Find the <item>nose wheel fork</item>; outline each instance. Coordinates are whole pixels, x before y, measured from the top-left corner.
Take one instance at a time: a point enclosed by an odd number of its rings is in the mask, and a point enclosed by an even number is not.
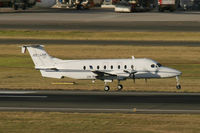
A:
[[[176,83],[176,88],[180,90],[181,88],[180,81],[179,80],[179,76],[176,76],[176,80],[177,84]]]

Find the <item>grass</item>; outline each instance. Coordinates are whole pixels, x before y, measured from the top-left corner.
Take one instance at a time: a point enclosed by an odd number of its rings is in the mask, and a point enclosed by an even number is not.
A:
[[[200,32],[113,32],[115,31],[109,32],[102,32],[82,31],[53,31],[25,30],[1,30],[0,33],[0,38],[9,38],[14,39],[12,38],[23,39],[57,39],[76,40],[130,40],[149,41],[193,41],[200,42]]]
[[[38,132],[43,133],[61,133],[65,132],[78,133],[78,132],[85,133],[123,133],[121,132],[128,133],[187,133],[199,133],[200,127],[199,128],[200,122],[200,115],[189,115],[183,114],[177,115],[171,114],[121,114],[117,113],[111,114],[103,114],[105,113],[95,114],[96,113],[91,114],[83,113],[84,114],[74,113],[69,113],[47,112],[0,112],[0,133],[10,133],[8,132],[16,133],[34,133]]]
[[[122,114],[116,113],[112,114],[108,113],[90,114],[85,113],[81,114],[77,113],[39,112],[0,112],[0,133],[26,133],[28,132],[33,133],[37,132],[44,133],[58,133],[69,132],[73,133],[82,132],[92,133],[97,132],[102,133],[120,133],[122,132],[131,133],[198,133],[200,129],[200,115],[180,114],[181,115],[169,114]],[[183,72],[181,79],[183,89],[178,92],[200,92],[200,47],[188,46],[140,46],[132,44],[134,45],[50,45],[46,46],[46,50],[52,55],[64,59],[77,59],[100,58],[129,58],[133,55],[137,58],[142,57],[151,58],[158,61],[164,65],[177,69]],[[86,80],[77,80],[66,78],[61,80],[48,78],[42,78],[39,72],[34,70],[34,66],[30,57],[28,54],[22,55],[18,45],[0,45],[0,89],[63,89],[67,90],[71,89],[92,90],[102,90],[104,85],[102,81],[98,81],[94,84]],[[85,31],[81,32],[77,31],[68,31],[64,32],[58,31],[39,31],[17,30],[0,30],[0,38],[35,39],[60,39],[101,40],[136,40],[147,41],[151,40],[166,41],[195,41],[200,42],[199,33],[187,32],[124,32],[89,32]],[[169,91],[173,92],[178,90],[175,89],[175,79],[150,79],[147,84],[142,80],[136,80],[136,84],[133,84],[132,80],[123,81],[124,87],[124,91]],[[74,81],[78,83],[75,85],[52,85],[51,82],[61,82],[64,81]],[[116,88],[116,81],[110,84],[112,88]]]
[[[200,47],[190,46],[155,46],[121,45],[68,45],[48,45],[45,47],[49,54],[63,59],[77,59],[100,58],[129,58],[133,55],[137,58],[142,57],[151,58],[158,61],[164,65],[177,69],[183,72],[183,74],[181,77],[181,83],[183,88],[180,92],[200,92],[200,53]],[[0,45],[0,89],[63,89],[70,90],[74,89],[89,90],[102,90],[104,85],[102,81],[97,80],[95,84],[92,84],[90,80],[76,80],[67,78],[61,79],[42,78],[39,72],[35,70],[31,59],[28,53],[26,54],[21,54],[20,48],[16,45]],[[175,86],[176,82],[174,77],[173,79],[150,79],[147,84],[142,80],[137,80],[135,85],[132,80],[122,81],[122,83],[124,86],[124,91],[172,91],[172,92],[176,91]],[[76,85],[52,85],[51,82],[62,82],[65,81],[69,81],[76,82]],[[117,82],[116,81],[110,84],[112,89],[116,87]]]

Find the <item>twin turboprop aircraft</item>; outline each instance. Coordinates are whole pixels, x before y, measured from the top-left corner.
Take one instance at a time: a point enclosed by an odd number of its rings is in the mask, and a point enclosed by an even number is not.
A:
[[[43,45],[23,45],[22,48],[22,53],[25,53],[27,49],[35,65],[35,69],[40,71],[43,77],[58,78],[62,78],[67,77],[77,79],[87,79],[94,80],[98,79],[104,81],[105,85],[104,91],[109,91],[110,87],[106,84],[114,80],[118,80],[118,87],[117,85],[118,90],[123,89],[123,85],[119,83],[122,80],[131,79],[135,80],[136,79],[165,78],[169,78],[176,77],[177,84],[176,87],[178,89],[182,89],[179,81],[179,77],[182,73],[180,71],[167,67],[162,66],[161,64],[151,59],[143,58],[136,58],[132,57],[131,59],[98,59],[76,60],[63,60],[49,56],[47,52],[44,50]]]

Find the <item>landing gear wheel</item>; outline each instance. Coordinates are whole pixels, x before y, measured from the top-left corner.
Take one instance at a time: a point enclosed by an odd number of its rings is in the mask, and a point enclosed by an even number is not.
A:
[[[117,86],[118,90],[122,90],[123,89],[123,85],[120,84]]]
[[[179,91],[181,89],[181,85],[176,85],[176,87]]]
[[[107,91],[111,90],[110,89],[110,87],[109,86],[105,86],[104,90]]]

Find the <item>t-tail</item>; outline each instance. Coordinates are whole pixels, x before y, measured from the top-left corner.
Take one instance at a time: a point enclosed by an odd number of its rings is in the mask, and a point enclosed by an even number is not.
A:
[[[29,53],[32,59],[34,64],[35,64],[35,69],[40,70],[41,73],[43,77],[59,78],[63,78],[62,77],[59,73],[56,67],[56,64],[61,61],[62,61],[62,60],[55,58],[51,57],[44,49],[44,46],[42,45],[25,45],[23,46],[22,47],[22,53],[24,53],[28,50]]]

